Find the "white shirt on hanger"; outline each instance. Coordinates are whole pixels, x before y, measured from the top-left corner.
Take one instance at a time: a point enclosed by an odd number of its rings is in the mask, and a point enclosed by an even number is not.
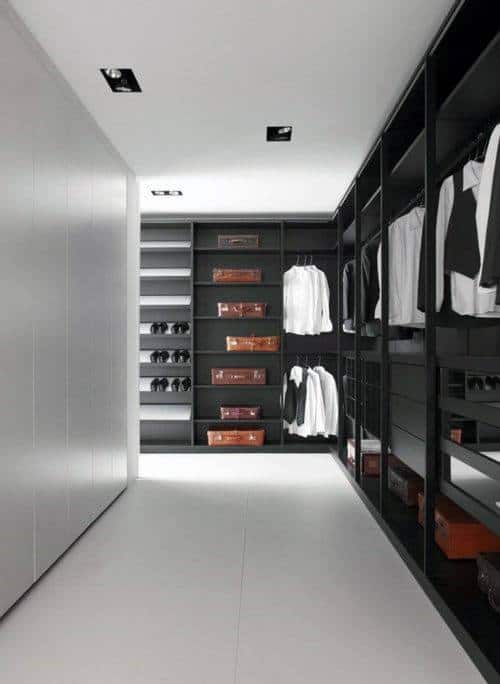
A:
[[[389,325],[394,326],[423,327],[425,323],[425,315],[417,309],[420,254],[425,208],[417,207],[412,210],[392,223],[389,228]],[[381,245],[378,251],[378,274],[380,291],[382,291],[381,275],[382,271],[381,256]],[[381,301],[379,297],[375,312],[375,318],[381,319]]]
[[[313,369],[319,376],[321,384],[321,389],[324,403],[325,415],[325,425],[324,436],[327,437],[333,435],[337,435],[338,425],[338,394],[337,385],[334,376],[330,373],[322,366],[317,366]]]
[[[479,286],[479,272],[475,278],[470,278],[461,273],[450,272],[451,306],[452,310],[461,315],[467,315],[481,317],[500,317],[500,307],[495,304],[497,287],[485,288]],[[436,310],[440,312],[444,299],[444,261],[446,237],[455,199],[454,179],[452,175],[443,182],[440,191],[436,225]],[[475,161],[470,161],[463,167],[463,192],[471,189],[476,200],[478,200],[482,183],[483,164]],[[480,249],[481,259],[484,252],[484,246],[482,253]],[[476,227],[471,225],[471,229]]]

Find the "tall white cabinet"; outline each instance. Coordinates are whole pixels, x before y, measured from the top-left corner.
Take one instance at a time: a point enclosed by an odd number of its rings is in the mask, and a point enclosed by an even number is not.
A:
[[[86,112],[0,3],[0,329],[0,615],[4,613],[50,566],[127,485],[126,428],[126,292],[127,178],[130,172]]]

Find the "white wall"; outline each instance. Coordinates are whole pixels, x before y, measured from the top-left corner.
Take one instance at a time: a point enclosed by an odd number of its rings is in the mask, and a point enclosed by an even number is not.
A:
[[[137,181],[133,174],[128,175],[128,205],[127,236],[127,356],[128,377],[127,384],[128,408],[128,472],[129,482],[138,478],[138,463],[140,448],[140,405],[139,382],[139,324],[140,316],[139,311],[140,289],[140,213],[139,190]]]
[[[7,610],[113,500],[127,485],[127,366],[130,354],[127,345],[127,291],[134,292],[128,285],[127,258],[127,235],[139,218],[130,171],[11,10],[0,0],[0,447],[0,615]],[[127,218],[127,202],[132,216]]]

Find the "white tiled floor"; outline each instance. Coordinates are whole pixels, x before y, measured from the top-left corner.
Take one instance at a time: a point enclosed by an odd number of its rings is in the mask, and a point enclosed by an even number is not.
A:
[[[0,625],[0,683],[7,684],[319,684],[403,681],[407,684],[475,684],[483,681],[449,631],[329,456],[305,454],[287,455],[251,455],[211,454],[150,457],[142,466],[164,479],[153,482],[143,480],[131,487]]]

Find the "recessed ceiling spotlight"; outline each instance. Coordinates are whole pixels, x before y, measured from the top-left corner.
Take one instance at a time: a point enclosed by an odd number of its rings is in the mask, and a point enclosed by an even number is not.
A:
[[[154,196],[181,196],[183,195],[182,191],[178,190],[153,190],[151,191]]]
[[[112,91],[116,93],[123,93],[142,92],[136,77],[131,69],[125,68],[102,68],[100,70]]]
[[[105,70],[105,74],[110,78],[113,79],[117,79],[121,78],[122,74],[121,70],[117,69],[110,68]]]
[[[292,133],[292,126],[285,125],[287,126],[267,126],[267,141],[291,141]]]

